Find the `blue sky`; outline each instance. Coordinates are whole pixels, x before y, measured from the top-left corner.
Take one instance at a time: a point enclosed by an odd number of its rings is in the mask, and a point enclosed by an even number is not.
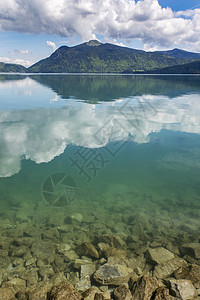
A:
[[[72,46],[93,39],[98,39],[103,42],[108,42],[143,50],[148,51],[171,49],[176,47],[195,52],[200,52],[200,0],[136,0],[42,0],[1,0],[0,5],[0,61],[15,63],[19,63],[28,66],[49,55],[57,48],[63,45]]]
[[[194,0],[190,1],[186,0],[158,0],[159,4],[163,7],[167,7],[167,6],[171,7],[174,11],[178,11],[183,10],[192,9],[196,7],[199,7],[200,9],[200,1],[198,0]]]

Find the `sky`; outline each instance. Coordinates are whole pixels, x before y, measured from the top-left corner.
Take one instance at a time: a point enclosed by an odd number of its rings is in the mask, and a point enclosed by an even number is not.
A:
[[[141,49],[146,51],[165,50],[176,48],[180,48],[189,51],[196,52],[200,52],[200,0],[100,0],[0,0],[0,61],[10,63],[18,63],[28,67],[41,59],[48,57],[54,51],[62,45],[73,46],[93,39],[97,39],[103,43],[107,42],[136,49]]]

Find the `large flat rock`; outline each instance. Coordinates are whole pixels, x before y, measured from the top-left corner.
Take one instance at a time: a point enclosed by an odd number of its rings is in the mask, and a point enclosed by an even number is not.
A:
[[[171,295],[172,295],[180,299],[185,300],[194,299],[195,296],[197,296],[197,291],[190,280],[181,279],[175,280],[177,279],[169,279],[171,280],[166,280],[166,282],[170,290]]]
[[[148,248],[145,254],[146,257],[148,261],[154,264],[160,264],[172,259],[176,257],[175,256],[173,253],[166,249],[162,247],[158,247],[156,248]]]
[[[175,270],[176,271],[179,268],[183,266],[186,266],[187,264],[185,260],[177,257],[162,263],[155,266],[153,273],[153,276],[157,278],[162,279],[171,276]]]
[[[124,265],[117,265],[119,264],[114,265],[107,263],[106,263],[97,270],[94,274],[94,278],[97,283],[104,285],[119,285],[128,282],[129,279],[133,271],[132,269],[127,267]]]

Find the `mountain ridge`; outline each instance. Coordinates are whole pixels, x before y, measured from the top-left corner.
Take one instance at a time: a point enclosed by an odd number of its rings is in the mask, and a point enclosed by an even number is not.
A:
[[[29,72],[38,73],[38,72],[45,73],[130,73],[143,72],[155,69],[159,69],[170,66],[182,64],[190,62],[194,58],[188,59],[182,58],[166,55],[169,53],[155,52],[146,52],[142,50],[119,46],[108,43],[102,43],[96,40],[92,40],[72,47],[62,46],[59,48],[48,57],[36,63],[27,69]]]
[[[117,73],[128,74],[164,72],[164,69],[171,68],[169,72],[173,72],[178,66],[182,66],[186,64],[194,64],[188,67],[190,68],[184,67],[180,68],[180,70],[184,70],[184,72],[191,71],[195,73],[199,73],[199,64],[195,62],[200,61],[200,53],[190,52],[181,49],[175,48],[171,50],[163,51],[146,52],[146,51],[138,49],[134,49],[108,43],[102,43],[97,40],[90,40],[90,41],[70,47],[65,45],[61,46],[48,57],[41,60],[26,68],[20,65],[0,63],[0,72],[46,73]]]
[[[187,59],[187,58],[190,59],[200,59],[200,53],[191,52],[176,48],[173,48],[175,49],[164,51],[156,51],[156,52],[165,54],[172,57]]]
[[[150,74],[200,74],[200,60],[197,61],[188,63],[180,65],[176,65],[169,67],[158,69],[152,70],[145,73]]]

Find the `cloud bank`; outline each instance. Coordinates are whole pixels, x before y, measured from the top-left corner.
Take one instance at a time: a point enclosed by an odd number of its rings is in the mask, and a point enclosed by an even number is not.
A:
[[[156,45],[164,47],[168,47],[173,44],[192,44],[195,50],[200,50],[200,43],[199,39],[200,31],[200,9],[196,8],[182,12],[175,12],[170,8],[163,8],[159,5],[158,0],[140,0],[136,4],[134,0],[34,0],[2,0],[0,3],[0,30],[9,31],[25,32],[37,34],[42,33],[53,34],[57,34],[64,37],[68,37],[78,36],[84,41],[95,38],[97,34],[108,38],[125,40],[134,39],[138,39],[148,46],[155,47]]]
[[[28,60],[20,59],[16,58],[18,59],[14,59],[7,57],[0,57],[0,62],[2,62],[10,64],[18,64],[22,65],[26,67],[28,67],[32,65],[32,62]]]

